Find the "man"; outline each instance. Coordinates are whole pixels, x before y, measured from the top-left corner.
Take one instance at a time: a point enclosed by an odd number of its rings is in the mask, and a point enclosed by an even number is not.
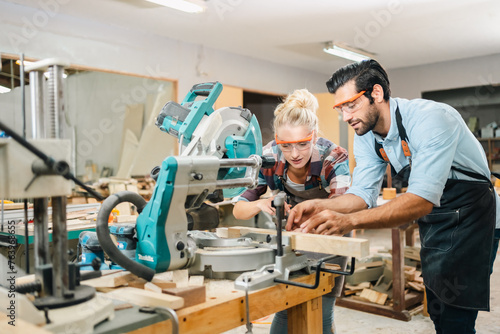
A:
[[[500,201],[490,181],[490,175],[484,151],[457,111],[448,105],[422,99],[408,100],[390,97],[389,79],[386,72],[376,60],[368,60],[346,66],[338,70],[326,84],[338,103],[334,107],[355,130],[354,153],[357,165],[354,170],[352,187],[345,194],[334,199],[312,200],[298,204],[290,213],[286,228],[321,234],[343,235],[354,229],[391,228],[418,219],[421,243],[422,270],[427,292],[428,308],[437,333],[473,333],[478,310],[489,310],[489,276],[500,233],[497,231],[497,243],[494,247],[494,233],[500,226],[500,215],[496,208]],[[395,177],[408,181],[408,192],[377,208],[376,203],[388,162]]]

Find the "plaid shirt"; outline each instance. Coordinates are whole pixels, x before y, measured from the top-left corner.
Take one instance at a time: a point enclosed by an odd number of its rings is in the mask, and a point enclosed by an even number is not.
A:
[[[330,192],[329,198],[343,194],[348,190],[350,183],[350,176],[348,162],[348,154],[345,149],[323,138],[319,138],[313,148],[308,176],[304,185],[306,190],[318,187],[323,187]],[[284,187],[282,181],[288,167],[288,163],[274,140],[263,147],[263,155],[273,156],[276,162],[273,168],[265,169],[261,169],[259,175],[259,184],[257,188],[245,191],[242,195],[239,196],[238,200],[255,201],[261,196],[266,193],[268,186],[272,191],[276,190],[283,191]]]

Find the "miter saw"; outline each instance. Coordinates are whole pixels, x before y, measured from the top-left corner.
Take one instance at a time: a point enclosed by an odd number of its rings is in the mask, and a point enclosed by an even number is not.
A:
[[[236,288],[257,289],[275,284],[279,279],[286,281],[290,272],[298,270],[311,271],[306,257],[297,255],[292,251],[289,238],[281,237],[281,225],[284,218],[284,196],[276,203],[283,214],[277,218],[278,236],[251,234],[235,239],[220,239],[213,233],[194,230],[199,229],[207,230],[216,227],[219,221],[216,209],[206,204],[206,200],[217,202],[240,193],[246,188],[255,188],[258,184],[259,169],[275,166],[274,158],[261,157],[262,143],[259,125],[256,118],[249,110],[239,107],[226,107],[214,110],[213,105],[222,90],[222,84],[215,82],[195,85],[181,103],[169,102],[163,107],[155,123],[161,130],[175,136],[179,141],[179,156],[166,157],[161,166],[153,168],[151,175],[157,182],[150,201],[146,202],[140,195],[132,192],[120,192],[110,196],[103,203],[97,218],[97,233],[101,246],[111,259],[122,267],[147,280],[151,280],[156,272],[188,268],[191,272],[220,277],[229,272],[236,277],[245,272],[262,268],[260,273],[252,273],[253,281],[236,279]],[[139,212],[136,225],[137,240],[135,261],[126,257],[118,250],[110,237],[107,219],[113,208],[123,202],[131,202]],[[230,190],[223,195],[221,190]]]

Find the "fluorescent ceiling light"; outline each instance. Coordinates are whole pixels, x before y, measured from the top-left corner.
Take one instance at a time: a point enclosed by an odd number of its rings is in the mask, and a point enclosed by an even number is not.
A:
[[[189,13],[200,13],[204,11],[205,7],[200,4],[197,4],[191,1],[181,0],[146,0],[146,1],[178,10]]]
[[[356,62],[369,59],[374,58],[374,55],[362,50],[360,50],[343,45],[339,44],[327,43],[323,51],[332,55],[340,57],[351,60]]]
[[[3,86],[0,86],[0,94],[9,92],[12,90],[8,88]]]
[[[26,61],[25,59],[24,64],[24,66],[33,64],[35,62]],[[16,60],[16,64],[20,66],[21,65],[21,61],[20,60]]]

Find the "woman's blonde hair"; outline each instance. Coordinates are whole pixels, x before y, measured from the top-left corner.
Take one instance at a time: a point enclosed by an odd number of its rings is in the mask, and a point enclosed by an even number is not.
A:
[[[318,108],[318,102],[315,96],[306,89],[299,89],[288,95],[283,103],[279,104],[274,111],[275,118],[273,124],[275,134],[278,128],[285,125],[296,126],[307,126],[311,131],[315,130],[318,134],[318,118],[316,113]]]

